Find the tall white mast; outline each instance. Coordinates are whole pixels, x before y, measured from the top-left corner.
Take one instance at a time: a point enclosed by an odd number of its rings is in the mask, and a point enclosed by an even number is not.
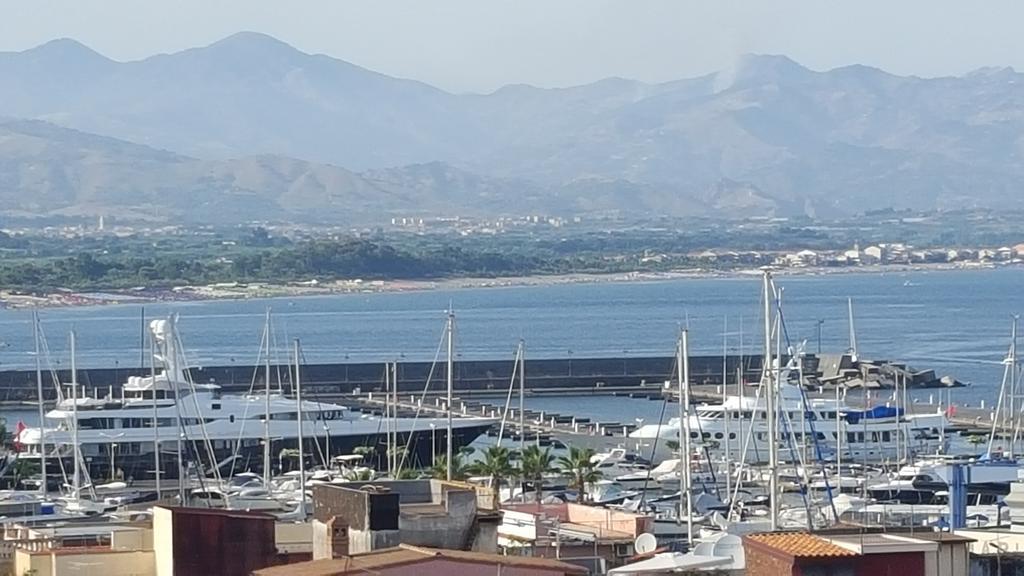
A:
[[[294,344],[295,380],[295,387],[297,407],[298,435],[297,445],[298,449],[299,470],[300,474],[299,487],[301,495],[299,509],[305,518],[306,502],[305,479],[304,444],[303,442],[304,436],[304,426],[302,400],[301,390],[300,345],[299,339],[295,339]]]
[[[33,329],[35,352],[37,396],[38,402],[39,434],[40,465],[41,467],[41,482],[40,491],[44,496],[47,492],[48,487],[47,470],[47,457],[45,437],[45,422],[41,359],[41,351],[39,329],[39,318],[37,310],[33,310]]]
[[[689,410],[690,412],[688,330],[682,329],[677,350],[677,362],[679,389],[680,447],[680,458],[682,490],[685,501],[685,507],[681,507],[680,515],[686,515],[687,535],[687,541],[691,546],[693,542],[693,527],[692,486],[690,460],[691,448]]]
[[[1003,360],[1004,368],[1004,373],[994,414],[988,449],[988,454],[992,452],[997,435],[1001,432],[1000,427],[1005,427],[1012,424],[1013,420],[1012,405],[1015,385],[1016,361],[1017,316],[1013,316],[1011,340],[1006,358]],[[1011,453],[1013,449],[1012,435],[1011,437]]]
[[[149,335],[150,347],[150,372],[153,415],[154,444],[155,486],[158,501],[162,498],[161,488],[161,462],[160,445],[159,426],[156,375],[156,360],[155,337],[151,331]]]
[[[764,319],[765,341],[763,365],[768,432],[769,454],[770,528],[775,532],[778,528],[779,505],[778,476],[778,455],[774,376],[773,372],[774,364],[772,349],[771,310],[772,288],[771,272],[766,269],[764,273]]]
[[[731,495],[731,453],[730,430],[730,412],[727,408],[723,411],[724,421],[725,462],[726,476],[726,493]],[[727,405],[728,396],[727,391],[728,367],[727,359],[728,357],[728,317],[726,316],[723,323],[723,332],[722,393],[722,398],[723,408]]]
[[[271,477],[271,446],[270,433],[271,403],[270,396],[271,392],[270,347],[270,319],[271,309],[267,306],[265,320],[264,337],[266,345],[265,350],[265,398],[263,466],[263,478],[265,486],[269,486]]]
[[[525,438],[526,434],[525,425],[524,407],[525,403],[525,341],[520,338],[518,355],[519,359],[519,421],[520,443],[520,451],[525,450]]]
[[[389,475],[393,475],[394,471],[392,459],[392,442],[391,427],[392,423],[391,418],[391,405],[390,362],[385,360],[384,389],[384,411],[383,415],[385,432],[385,462],[386,470]]]
[[[72,397],[72,441],[74,454],[73,465],[73,498],[77,501],[80,497],[80,490],[81,486],[80,482],[81,474],[80,466],[81,455],[79,446],[77,409],[78,405],[77,390],[78,385],[77,378],[76,349],[76,335],[74,329],[70,333],[71,375]]]
[[[447,423],[446,471],[446,479],[451,482],[453,470],[453,431],[452,427],[453,395],[453,387],[454,381],[453,377],[454,361],[454,322],[455,316],[450,304],[447,319],[447,390],[446,401]]]

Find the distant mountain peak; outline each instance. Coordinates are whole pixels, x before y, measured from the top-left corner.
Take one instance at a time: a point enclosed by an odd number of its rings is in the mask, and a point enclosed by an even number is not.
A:
[[[113,61],[73,38],[58,38],[24,51],[22,55],[32,58],[41,64],[66,66],[79,64],[86,61],[113,63]]]
[[[739,57],[732,66],[726,68],[719,72],[715,81],[715,87],[718,92],[738,85],[762,84],[770,82],[777,83],[797,80],[812,72],[789,57],[781,55],[761,54],[752,54],[748,53]]]
[[[1002,67],[982,67],[968,73],[965,77],[979,77],[1002,78],[1013,78],[1019,75],[1017,71],[1012,66],[1006,66]]]
[[[264,55],[273,53],[284,54],[305,54],[291,45],[272,36],[263,33],[251,31],[241,31],[226,37],[207,46],[204,50],[223,51],[248,55]]]

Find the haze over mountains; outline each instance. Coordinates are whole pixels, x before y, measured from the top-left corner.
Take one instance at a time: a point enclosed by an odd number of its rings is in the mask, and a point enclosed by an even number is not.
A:
[[[836,216],[883,208],[949,209],[979,206],[1024,206],[1024,76],[1010,69],[986,69],[958,78],[899,77],[859,65],[817,73],[781,56],[748,56],[718,74],[654,85],[616,78],[562,90],[512,85],[487,95],[452,94],[415,81],[388,77],[327,56],[304,54],[268,36],[242,32],[209,46],[127,63],[114,62],[72,40],[57,40],[24,52],[0,54],[0,214],[118,215],[123,217],[202,222],[232,222],[261,219],[356,223],[380,222],[394,215],[495,215],[545,213],[638,216],[655,214],[742,217],[757,214]]]

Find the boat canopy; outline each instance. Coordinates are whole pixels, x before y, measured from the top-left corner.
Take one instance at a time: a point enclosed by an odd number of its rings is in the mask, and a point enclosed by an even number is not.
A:
[[[854,411],[846,412],[843,416],[848,423],[855,424],[862,420],[881,419],[899,417],[904,414],[904,410],[886,406],[878,406],[864,411]]]

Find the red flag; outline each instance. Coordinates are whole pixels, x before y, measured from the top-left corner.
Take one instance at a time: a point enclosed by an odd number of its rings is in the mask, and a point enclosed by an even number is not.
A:
[[[956,412],[956,407],[953,405],[949,405],[946,411],[946,416],[951,418],[955,416]]]
[[[20,440],[21,432],[27,428],[23,421],[19,420],[17,424],[15,429],[13,445],[15,452],[21,452],[23,446]]]

